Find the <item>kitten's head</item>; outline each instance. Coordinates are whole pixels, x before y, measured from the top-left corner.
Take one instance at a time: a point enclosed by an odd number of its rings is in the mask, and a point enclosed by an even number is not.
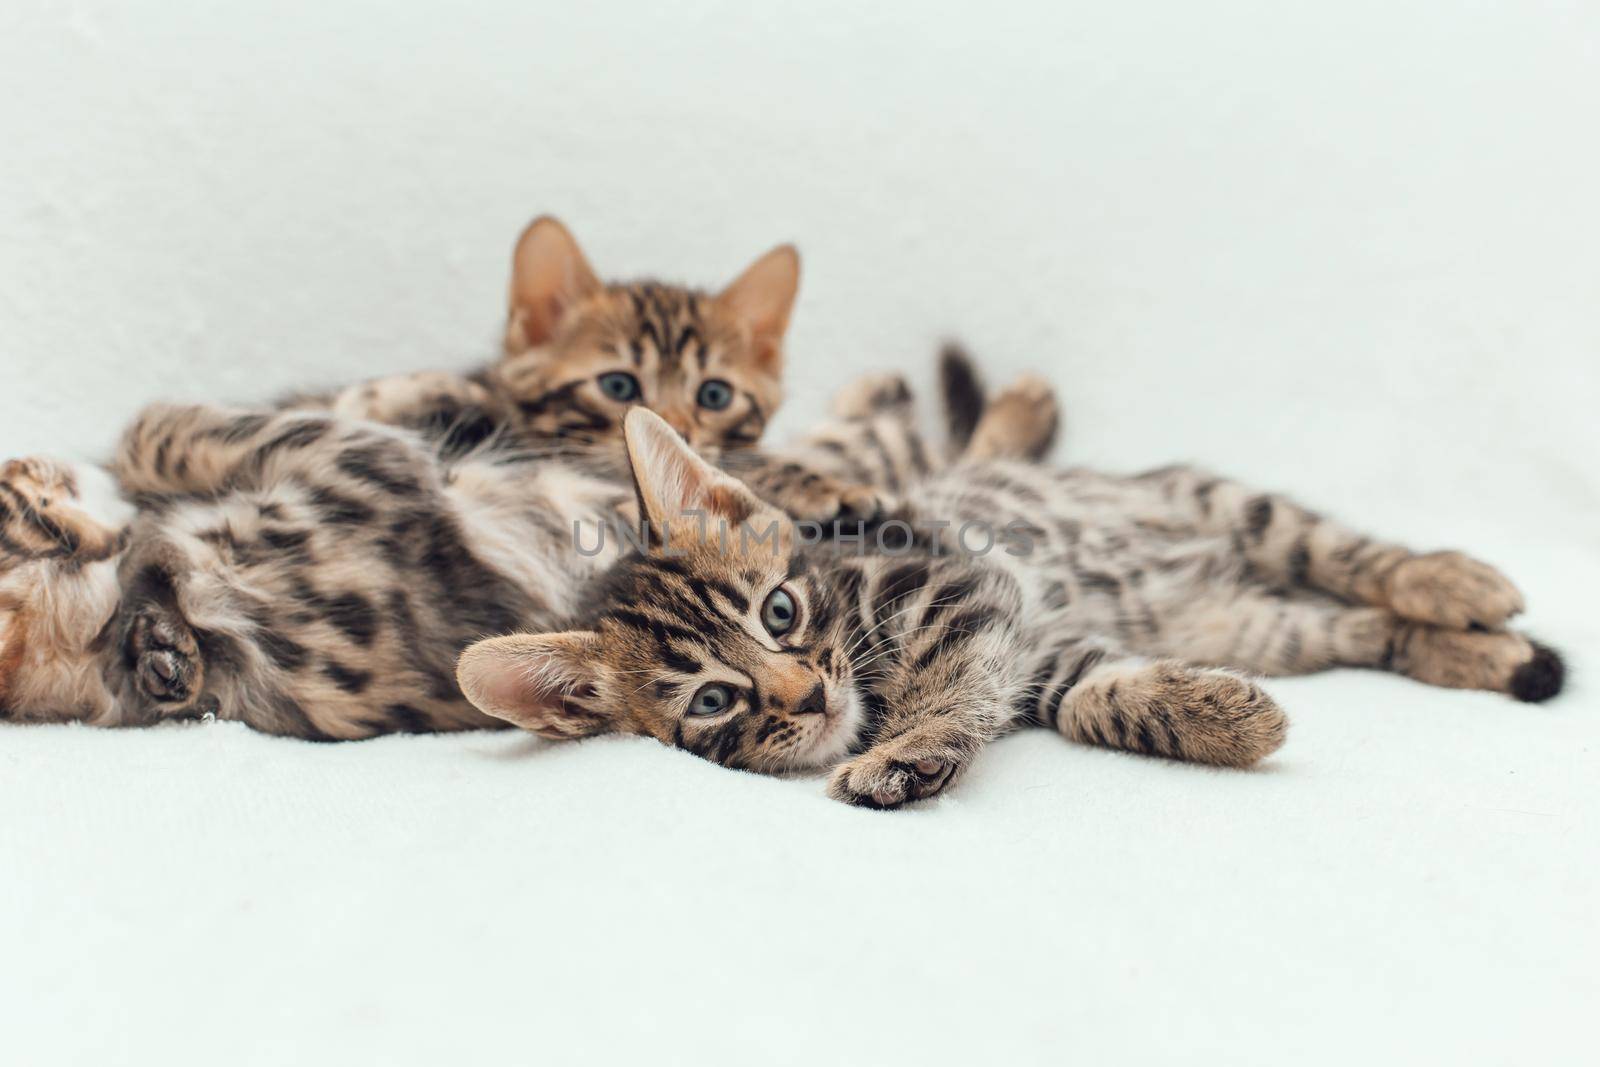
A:
[[[803,562],[790,524],[740,483],[699,459],[661,419],[642,409],[628,415],[626,441],[642,512],[651,527],[649,551],[620,562],[603,580],[581,629],[552,634],[507,636],[476,643],[462,654],[457,675],[464,693],[482,711],[548,737],[566,740],[610,731],[648,735],[728,766],[770,771],[826,766],[846,755],[861,729],[861,713],[834,601]],[[705,514],[704,534],[698,519],[683,517],[694,510]]]
[[[658,413],[696,448],[708,450],[749,446],[758,439],[781,400],[782,341],[800,278],[798,253],[788,244],[769,251],[717,295],[653,282],[602,284],[568,230],[554,218],[540,217],[525,230],[515,249],[504,357],[495,372],[517,406],[526,429],[540,437],[597,445],[619,441],[626,411],[640,404]]]

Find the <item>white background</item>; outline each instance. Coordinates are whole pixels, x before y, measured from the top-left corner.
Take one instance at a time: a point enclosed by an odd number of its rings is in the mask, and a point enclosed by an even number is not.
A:
[[[1528,627],[1569,653],[1577,675],[1563,699],[1541,708],[1355,673],[1272,684],[1295,721],[1288,747],[1261,772],[1224,774],[1072,747],[1041,734],[1001,742],[948,799],[898,816],[850,811],[822,800],[820,783],[737,776],[638,740],[549,749],[506,734],[313,747],[221,726],[119,734],[60,728],[0,731],[0,1039],[16,1062],[538,1061],[780,1062],[1570,1060],[1592,1053],[1596,974],[1597,744],[1593,597],[1600,593],[1600,135],[1600,9],[1589,3],[910,3],[458,4],[7,1],[0,11],[0,452],[98,453],[141,401],[169,398],[251,401],[294,387],[480,359],[494,351],[512,238],[536,212],[563,216],[602,273],[720,284],[772,243],[797,240],[806,259],[783,431],[816,417],[833,386],[868,366],[925,372],[939,337],[964,337],[998,379],[1027,368],[1049,373],[1068,411],[1061,458],[1122,468],[1193,458],[1426,546],[1462,545],[1506,567],[1529,595]]]

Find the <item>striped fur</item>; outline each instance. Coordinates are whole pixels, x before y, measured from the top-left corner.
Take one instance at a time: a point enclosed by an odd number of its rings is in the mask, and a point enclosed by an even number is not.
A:
[[[576,564],[566,542],[571,520],[600,521],[628,501],[618,484],[557,465],[499,461],[492,455],[441,466],[426,443],[406,431],[312,413],[225,412],[213,409],[168,407],[148,410],[124,436],[112,472],[142,507],[123,533],[120,554],[97,563],[96,615],[80,624],[74,655],[97,684],[63,701],[60,685],[36,670],[21,671],[3,709],[14,719],[81,719],[108,726],[212,714],[274,733],[317,739],[480,727],[490,722],[463,700],[453,681],[454,658],[475,637],[562,616],[569,611]],[[63,560],[32,564],[30,645],[46,612],[62,605]],[[53,661],[75,658],[57,641]]]

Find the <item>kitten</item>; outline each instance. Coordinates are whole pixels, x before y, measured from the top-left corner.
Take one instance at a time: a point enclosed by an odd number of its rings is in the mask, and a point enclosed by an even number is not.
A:
[[[1535,702],[1559,692],[1564,672],[1557,654],[1504,627],[1524,606],[1516,587],[1491,567],[1455,552],[1420,554],[1353,533],[1290,502],[1183,466],[1127,477],[974,458],[920,484],[898,553],[869,537],[865,556],[809,544],[744,485],[700,460],[662,420],[639,410],[628,417],[626,440],[641,508],[655,534],[648,551],[622,559],[580,599],[585,608],[569,631],[487,639],[465,650],[457,671],[463,691],[482,711],[555,739],[616,731],[646,735],[722,764],[766,772],[833,767],[829,793],[852,804],[888,809],[937,794],[955,780],[987,741],[1022,724],[1043,725],[1077,741],[1230,767],[1251,765],[1282,745],[1288,721],[1273,700],[1245,674],[1299,674],[1345,664],[1395,671],[1433,685],[1494,690]],[[973,441],[1003,440],[1010,424],[1048,391],[1034,381],[1005,393],[969,430]],[[706,512],[719,535],[703,536],[688,512]],[[1001,537],[987,553],[968,523]]]
[[[799,255],[791,244],[769,250],[718,294],[654,281],[603,283],[565,225],[546,215],[528,225],[515,246],[502,357],[493,365],[467,375],[432,371],[380,379],[352,386],[332,397],[299,398],[291,406],[328,408],[338,414],[411,427],[450,437],[457,447],[470,447],[492,432],[514,432],[525,442],[606,449],[620,446],[622,417],[633,404],[648,405],[705,455],[756,444],[782,399],[783,340],[799,284]]]
[[[244,412],[158,406],[143,413],[124,435],[111,468],[119,488],[141,504],[127,525],[101,519],[73,491],[80,474],[38,459],[24,464],[28,482],[8,468],[0,495],[10,503],[0,530],[34,530],[31,543],[9,535],[0,562],[0,716],[21,721],[81,720],[99,725],[136,725],[212,714],[269,732],[316,739],[357,738],[386,732],[460,729],[486,725],[455,688],[451,670],[455,654],[475,637],[569,610],[577,569],[594,562],[569,551],[570,521],[601,521],[626,499],[615,483],[555,462],[505,462],[493,452],[442,465],[430,445],[411,431],[311,412]]]
[[[891,492],[928,469],[929,457],[919,454],[887,457],[902,477],[882,478],[808,444],[764,452],[754,448],[782,400],[783,341],[799,282],[799,255],[791,244],[767,251],[717,295],[657,281],[603,284],[566,226],[546,215],[529,224],[515,246],[502,357],[496,364],[468,374],[432,371],[375,379],[330,396],[300,396],[283,405],[413,428],[438,445],[442,457],[451,460],[487,443],[583,463],[594,473],[627,478],[621,443],[622,418],[631,407],[642,404],[658,412],[703,454],[734,469],[766,498],[795,515],[868,514],[877,508],[879,491]],[[899,441],[899,427],[891,427],[886,435]]]

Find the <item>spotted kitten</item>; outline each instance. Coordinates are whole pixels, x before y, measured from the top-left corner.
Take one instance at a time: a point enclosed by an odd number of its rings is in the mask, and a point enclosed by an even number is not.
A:
[[[136,513],[108,520],[77,492],[85,471],[33,459],[2,485],[4,529],[32,532],[29,544],[14,536],[0,556],[0,717],[26,721],[82,720],[99,725],[136,725],[211,714],[273,733],[328,740],[482,726],[487,720],[462,699],[451,678],[454,657],[475,636],[558,614],[572,605],[570,586],[587,560],[569,551],[565,522],[606,518],[623,498],[614,483],[554,462],[500,462],[492,455],[441,465],[429,444],[410,431],[316,413],[224,411],[206,408],[158,407],[145,412],[126,433],[111,468],[119,488],[140,502]]]
[[[1456,552],[1420,554],[1352,532],[1287,500],[1182,466],[1127,477],[974,458],[933,477],[915,492],[918,536],[898,555],[881,546],[862,558],[805,543],[745,486],[697,458],[662,420],[640,410],[627,419],[627,442],[641,507],[659,534],[649,551],[623,559],[587,594],[573,630],[493,638],[466,649],[457,671],[463,690],[479,709],[551,738],[574,738],[610,731],[644,734],[728,766],[768,772],[831,767],[830,793],[852,804],[888,809],[939,793],[995,736],[1021,725],[1044,725],[1080,742],[1230,767],[1251,765],[1283,744],[1287,718],[1251,674],[1299,674],[1346,664],[1395,671],[1431,684],[1506,692],[1522,700],[1546,700],[1562,687],[1562,661],[1504,624],[1524,606],[1517,590],[1494,569]],[[999,397],[997,411],[1023,412],[1045,392],[1033,382]],[[959,532],[968,520],[1005,536],[987,555]],[[706,537],[682,516],[698,509],[730,529],[728,538]],[[1015,419],[971,426],[973,441],[1001,440]]]
[[[557,219],[545,215],[527,226],[514,250],[508,316],[500,361],[470,374],[433,371],[375,379],[333,395],[293,397],[286,405],[415,429],[437,444],[446,460],[466,454],[488,442],[534,455],[582,460],[590,469],[626,479],[621,420],[633,406],[650,406],[704,455],[739,472],[764,497],[797,516],[874,511],[880,492],[897,492],[902,480],[854,475],[855,467],[808,444],[764,451],[754,448],[782,399],[783,341],[799,282],[799,255],[791,244],[774,247],[717,294],[654,281],[602,283],[570,232]],[[924,469],[928,456],[893,455],[889,460],[907,471]]]

